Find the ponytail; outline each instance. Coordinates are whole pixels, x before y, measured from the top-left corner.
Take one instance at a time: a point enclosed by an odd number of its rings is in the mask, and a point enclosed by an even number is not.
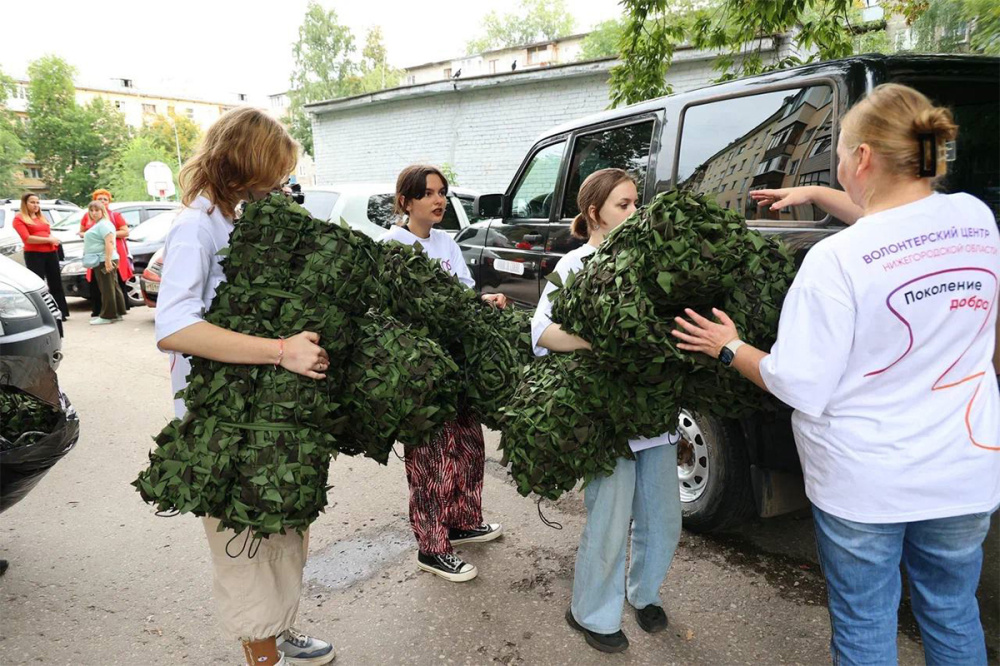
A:
[[[572,221],[570,228],[571,234],[574,237],[583,240],[589,239],[590,233],[589,225],[586,217],[583,213],[579,213]]]

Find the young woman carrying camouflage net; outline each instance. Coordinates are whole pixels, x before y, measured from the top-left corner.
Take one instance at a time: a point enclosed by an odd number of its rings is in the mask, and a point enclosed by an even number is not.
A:
[[[837,149],[840,191],[816,186],[753,192],[754,199],[775,209],[814,203],[852,226],[816,244],[808,253],[783,303],[777,340],[768,353],[744,343],[727,314],[713,308],[714,322],[688,308],[688,320],[677,317],[679,348],[712,356],[794,408],[792,424],[813,513],[820,561],[827,582],[832,629],[831,650],[834,664],[896,664],[901,562],[905,567],[928,664],[986,664],[987,654],[976,595],[991,514],[1000,502],[1000,395],[994,378],[1000,245],[994,215],[984,203],[966,193],[936,194],[934,185],[947,173],[946,146],[958,133],[951,113],[905,85],[880,85],[842,118]]]
[[[649,633],[665,630],[668,622],[659,593],[680,538],[681,516],[677,471],[677,434],[667,432],[657,437],[631,440],[629,445],[636,459],[619,458],[612,474],[593,479],[583,490],[588,517],[579,547],[575,569],[572,604],[565,614],[570,626],[584,634],[588,644],[603,652],[623,652],[630,645],[620,626],[625,599],[635,608],[639,626]],[[577,199],[580,214],[572,221],[572,235],[588,241],[559,260],[554,270],[562,279],[584,267],[584,259],[595,252],[609,232],[635,212],[639,197],[634,180],[622,169],[604,169],[591,174],[582,184]],[[591,348],[588,342],[563,330],[551,320],[553,284],[546,284],[532,322],[532,340],[538,357],[552,352],[568,352]],[[626,585],[625,566],[630,524],[632,524],[632,554]]]
[[[155,323],[158,348],[169,353],[173,393],[185,388],[191,365],[185,356],[195,356],[231,364],[271,364],[317,380],[323,379],[330,362],[315,333],[303,332],[287,339],[267,339],[233,332],[204,321],[204,315],[224,277],[218,252],[228,247],[236,207],[241,201],[261,198],[279,185],[295,167],[298,147],[279,123],[256,109],[242,108],[226,113],[208,130],[196,154],[186,163],[179,176],[185,206],[172,225],[164,246],[164,265]],[[272,666],[276,664],[327,664],[335,658],[332,644],[303,635],[292,627],[298,607],[309,536],[292,531],[261,540],[259,548],[244,548],[235,558],[226,551],[236,532],[218,529],[219,521],[208,517],[202,519],[212,556],[214,589],[224,630],[242,642],[247,666]],[[175,412],[180,419],[186,411],[182,400],[175,400]]]
[[[483,523],[481,502],[485,457],[485,447],[481,424],[466,410],[460,409],[458,418],[446,424],[437,439],[428,445],[407,450],[405,458],[406,473],[410,490],[409,509],[411,525],[418,544],[417,567],[453,582],[469,581],[478,575],[477,568],[454,554],[453,545],[492,541],[501,535],[502,525]],[[379,240],[420,246],[429,257],[440,261],[442,267],[469,288],[475,286],[459,247],[448,233],[432,228],[442,220],[447,204],[448,183],[442,172],[434,166],[414,165],[403,170],[397,178],[395,208],[399,223]],[[482,296],[484,300],[504,309],[507,299],[501,294]]]

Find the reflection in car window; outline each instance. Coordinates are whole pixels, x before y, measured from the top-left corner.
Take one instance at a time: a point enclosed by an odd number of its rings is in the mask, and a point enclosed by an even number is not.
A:
[[[310,213],[314,217],[321,220],[329,220],[333,209],[340,195],[336,192],[310,191],[305,194],[305,199],[303,205]]]
[[[465,212],[470,224],[480,221],[482,218],[478,217],[475,212],[475,199],[462,196],[458,197],[458,198]]]
[[[565,141],[547,146],[534,155],[516,188],[511,199],[511,217],[517,219],[549,219]]]
[[[123,217],[130,228],[140,224],[141,222],[141,211],[138,209],[131,209],[123,211],[116,211]]]
[[[387,229],[395,223],[396,219],[394,207],[394,193],[372,195],[368,200],[367,215],[371,222]],[[452,231],[460,230],[461,225],[453,206],[453,201],[449,196],[446,206],[444,215],[441,222],[434,226],[438,229]]]
[[[701,193],[714,193],[720,205],[741,212],[748,219],[767,219],[787,221],[817,221],[826,218],[825,212],[812,205],[796,206],[777,212],[757,207],[748,196],[749,191],[812,184],[831,184],[832,122],[832,88],[824,85],[748,96],[689,107],[684,113],[677,173],[678,186]]]
[[[1000,222],[1000,132],[996,131],[1000,123],[1000,91],[995,84],[995,80],[914,78],[900,81],[921,91],[936,104],[950,108],[959,127],[955,150],[955,161],[949,162],[947,175],[937,186],[943,192],[965,192],[977,197],[990,206]]]
[[[579,212],[576,199],[582,182],[593,172],[606,168],[620,168],[630,173],[635,178],[639,194],[643,192],[646,172],[649,160],[651,142],[654,123],[650,121],[581,136],[576,139],[562,211],[562,217],[566,219],[575,217]]]

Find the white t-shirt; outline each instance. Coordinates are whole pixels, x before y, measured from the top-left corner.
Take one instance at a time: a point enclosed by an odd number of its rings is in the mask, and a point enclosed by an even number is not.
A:
[[[419,243],[430,258],[439,260],[441,267],[458,278],[460,282],[471,288],[475,288],[475,282],[466,264],[461,249],[449,233],[431,228],[429,239],[420,238],[401,226],[394,226],[378,239],[382,242],[397,241],[407,245],[413,245]]]
[[[551,317],[552,308],[551,295],[556,288],[552,283],[547,282],[533,316],[531,324],[531,335],[533,347],[533,351],[536,356],[543,356],[549,353],[548,349],[541,347],[538,343],[544,331],[553,323]],[[563,256],[557,263],[553,270],[564,280],[571,274],[583,268],[583,259],[597,251],[594,247],[588,244],[584,244]],[[634,452],[668,444],[676,444],[680,438],[677,433],[666,433],[650,438],[637,438],[629,441],[630,448]]]
[[[968,194],[938,195],[859,219],[854,225],[818,243],[809,252],[783,304],[777,342],[759,367],[764,381],[773,394],[794,408],[792,423],[809,497],[818,508],[844,519],[870,523],[908,522],[990,511],[1000,503],[1000,397],[992,363],[995,340],[1000,250],[996,220],[984,204]]]
[[[212,204],[204,197],[198,197],[190,206],[183,209],[173,222],[165,240],[163,259],[163,269],[155,316],[155,335],[157,343],[176,332],[191,325],[201,322],[214,297],[217,287],[225,278],[217,253],[228,246],[233,223],[216,208],[212,213],[207,213]],[[169,351],[171,386],[174,394],[186,387],[191,363],[179,353]],[[174,412],[179,419],[187,412],[182,400],[174,400]]]

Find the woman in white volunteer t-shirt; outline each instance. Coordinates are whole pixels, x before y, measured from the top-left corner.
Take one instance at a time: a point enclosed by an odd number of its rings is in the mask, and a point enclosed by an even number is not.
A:
[[[315,333],[305,331],[285,340],[255,337],[227,330],[204,321],[204,315],[224,277],[218,253],[228,246],[238,202],[262,197],[278,186],[295,167],[299,148],[279,122],[249,106],[225,113],[207,131],[194,156],[189,159],[179,175],[185,208],[176,216],[165,242],[161,283],[156,312],[155,329],[158,348],[169,353],[173,395],[185,387],[191,366],[186,356],[196,356],[225,363],[275,365],[317,380],[323,379],[330,362]],[[286,663],[281,655],[291,659],[306,654],[316,658],[311,664],[326,664],[335,657],[331,644],[301,634],[291,627],[298,607],[308,539],[293,532],[264,539],[255,555],[246,549],[237,557],[230,557],[225,546],[236,534],[231,530],[218,531],[219,520],[207,517],[202,519],[212,555],[214,588],[223,626],[232,637],[242,641],[247,665],[262,666]],[[175,399],[175,413],[180,419],[185,413],[183,401]]]
[[[742,343],[729,317],[713,309],[717,324],[688,309],[689,321],[678,318],[680,348],[717,357],[794,408],[793,429],[814,514],[821,564],[828,584],[833,633],[831,648],[836,663],[895,663],[901,561],[907,569],[914,613],[921,628],[927,663],[986,663],[986,652],[975,594],[982,564],[982,547],[991,513],[1000,502],[1000,400],[992,361],[995,348],[1000,245],[996,220],[986,205],[968,194],[935,194],[935,182],[946,174],[945,144],[958,133],[951,114],[911,88],[891,83],[877,87],[843,117],[838,146],[838,179],[847,192],[818,187],[754,192],[756,200],[774,209],[812,202],[854,225],[818,243],[808,254],[783,303],[777,340],[769,354]]]
[[[638,439],[628,442],[636,459],[619,458],[613,474],[592,480],[584,490],[587,518],[576,559],[571,607],[566,611],[566,619],[572,628],[582,632],[588,644],[603,652],[621,652],[628,648],[628,639],[620,629],[625,598],[635,609],[639,626],[649,633],[665,630],[668,622],[659,593],[679,541],[682,519],[678,483],[676,433],[665,433],[656,437]],[[636,183],[624,170],[611,168],[598,171],[584,179],[576,199],[580,213],[573,221],[571,233],[588,242],[562,257],[553,269],[562,279],[584,267],[584,260],[598,250],[606,235],[635,212],[638,199]],[[536,356],[591,348],[588,342],[564,331],[551,318],[553,284],[546,284],[532,321],[532,339]],[[625,566],[631,524],[631,563],[626,581]]]
[[[502,525],[483,523],[481,499],[485,461],[485,446],[481,424],[469,412],[460,410],[456,419],[445,424],[439,436],[430,445],[407,450],[405,456],[406,473],[410,492],[409,511],[411,526],[418,544],[417,567],[453,582],[465,582],[478,576],[477,568],[454,554],[453,545],[493,541],[502,534]],[[411,165],[398,174],[394,208],[399,222],[379,240],[420,246],[429,257],[440,262],[442,268],[453,275],[465,286],[472,288],[475,284],[458,245],[448,233],[434,228],[442,219],[448,204],[448,183],[442,172],[431,165]],[[483,300],[502,308],[507,305],[503,294],[483,295]]]

